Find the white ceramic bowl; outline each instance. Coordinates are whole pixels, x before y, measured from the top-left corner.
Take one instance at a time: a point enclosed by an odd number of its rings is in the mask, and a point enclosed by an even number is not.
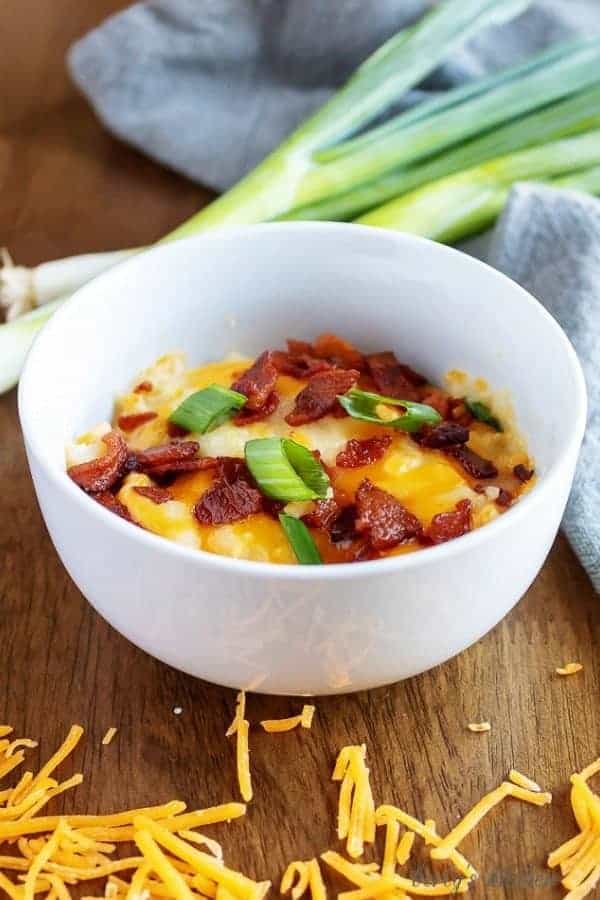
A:
[[[160,247],[129,261],[88,284],[52,318],[32,348],[20,386],[19,403],[29,462],[42,512],[54,544],[71,577],[100,614],[134,643],[174,667],[217,683],[275,693],[325,694],[378,686],[419,673],[458,653],[493,627],[521,597],[541,567],[556,534],[571,485],[586,416],[585,386],[578,360],[564,333],[536,300],[498,272],[454,250],[414,237],[350,225],[295,223],[229,229]],[[113,399],[143,367],[168,350],[184,349],[193,363],[217,359],[234,349],[252,355],[290,336],[309,339],[326,330],[336,331],[366,350],[393,349],[406,361],[437,379],[456,366],[510,391],[537,466],[539,481],[529,494],[492,524],[449,543],[414,554],[365,563],[317,567],[280,566],[235,560],[185,548],[133,527],[89,499],[65,474],[64,446],[74,435],[111,416]]]

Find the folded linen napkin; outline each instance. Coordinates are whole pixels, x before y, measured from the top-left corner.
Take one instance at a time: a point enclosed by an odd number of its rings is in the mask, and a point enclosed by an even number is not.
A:
[[[252,168],[304,118],[324,102],[362,60],[393,33],[418,18],[429,6],[423,0],[248,0],[152,0],[134,5],[109,19],[70,48],[69,61],[72,76],[109,129],[158,161],[217,190],[224,190]],[[566,532],[595,586],[600,592],[600,522],[594,511],[600,496],[600,350],[600,202],[563,191],[526,185],[515,188],[492,239],[487,259],[536,295],[568,332],[584,364],[591,404],[591,417],[574,488],[564,522]],[[409,102],[510,64],[576,32],[600,31],[599,0],[539,0],[523,16],[480,34],[405,99]]]

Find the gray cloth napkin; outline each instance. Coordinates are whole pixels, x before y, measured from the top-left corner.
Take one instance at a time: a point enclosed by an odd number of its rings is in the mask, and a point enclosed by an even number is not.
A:
[[[393,33],[418,18],[430,3],[418,0],[148,0],[115,15],[72,47],[68,59],[72,76],[109,130],[160,162],[219,191],[227,188],[253,167],[310,112],[324,102],[362,60]],[[593,508],[600,499],[600,475],[597,462],[600,449],[600,202],[571,193],[523,184],[514,189],[491,241],[470,248],[534,293],[568,332],[584,365],[591,403],[591,416],[575,484],[564,522],[566,533],[596,587],[600,592],[600,522]],[[540,0],[518,19],[484,32],[457,53],[403,101],[413,103],[425,96],[510,64],[576,32],[600,31],[600,0]]]

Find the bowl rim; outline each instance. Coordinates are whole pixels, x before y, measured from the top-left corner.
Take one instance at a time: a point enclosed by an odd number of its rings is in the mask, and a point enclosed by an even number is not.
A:
[[[255,233],[320,231],[331,233],[352,231],[374,240],[416,246],[436,254],[461,257],[466,264],[486,272],[486,277],[493,277],[505,283],[507,289],[520,294],[522,302],[531,305],[555,332],[573,372],[576,389],[573,399],[574,425],[561,452],[540,481],[513,506],[491,522],[454,540],[417,552],[356,563],[341,563],[318,566],[304,566],[234,558],[183,545],[130,524],[91,499],[66,474],[47,462],[28,409],[29,397],[35,389],[36,362],[48,342],[80,302],[97,302],[98,287],[118,269],[139,265],[139,255],[126,259],[81,287],[56,311],[37,336],[28,354],[18,387],[18,412],[27,449],[45,474],[67,498],[80,506],[81,510],[123,537],[174,557],[252,578],[292,579],[309,582],[353,578],[364,578],[420,568],[457,555],[467,554],[482,543],[492,541],[501,529],[517,528],[520,521],[542,503],[561,479],[563,468],[573,454],[577,455],[584,434],[587,416],[587,393],[581,364],[570,340],[553,316],[527,291],[510,278],[486,263],[459,250],[416,235],[350,223],[300,221],[296,222],[264,223],[220,227],[178,240],[176,244],[201,245],[216,240],[242,238]],[[172,243],[162,243],[143,251],[142,255],[168,253]]]

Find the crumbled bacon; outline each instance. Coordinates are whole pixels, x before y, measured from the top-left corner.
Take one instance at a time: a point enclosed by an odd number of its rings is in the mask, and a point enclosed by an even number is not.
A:
[[[72,466],[66,471],[72,480],[87,493],[98,493],[108,491],[119,480],[126,470],[128,458],[127,446],[122,436],[117,431],[111,431],[102,437],[108,451],[102,456],[87,462]]]
[[[340,509],[335,499],[315,500],[313,511],[301,517],[307,526],[315,528],[322,528],[328,531],[340,514]]]
[[[268,418],[277,408],[279,404],[279,396],[276,391],[272,391],[261,408],[256,410],[247,409],[247,405],[239,411],[233,419],[233,423],[237,426],[245,426]]]
[[[310,342],[289,338],[286,341],[289,354],[293,356],[298,356],[303,354],[315,356],[313,346]]]
[[[328,370],[333,368],[332,364],[326,360],[318,359],[306,353],[295,354],[279,351],[274,354],[274,362],[280,373],[300,379],[307,379],[316,373]]]
[[[473,416],[468,409],[463,399],[451,397],[449,402],[450,406],[449,413],[447,417],[457,422],[466,427],[468,427],[473,421]]]
[[[144,380],[137,385],[134,389],[134,393],[145,393],[153,391],[153,383],[148,380]]]
[[[152,411],[148,411],[135,414],[125,414],[118,416],[117,423],[120,429],[124,431],[131,431],[144,424],[156,418],[158,414]]]
[[[400,399],[415,401],[420,397],[417,388],[426,383],[426,379],[406,365],[399,362],[393,352],[385,351],[380,353],[372,354],[366,357],[367,366],[379,392],[384,395]]]
[[[193,459],[185,459],[172,462],[163,466],[155,466],[148,470],[149,474],[154,478],[165,478],[169,476],[175,476],[179,474],[214,469],[217,464],[216,458],[208,457]]]
[[[358,538],[358,534],[356,526],[357,507],[353,504],[344,507],[329,528],[330,538],[334,544],[348,545]]]
[[[166,429],[169,436],[173,438],[178,438],[183,437],[188,434],[188,430],[179,425],[176,424],[170,420],[167,420],[167,424]]]
[[[451,402],[452,398],[446,392],[441,389],[428,385],[419,392],[419,398],[420,402],[433,408],[441,415],[443,419],[449,419],[451,412]]]
[[[448,455],[456,459],[465,471],[474,478],[479,479],[486,479],[498,476],[498,471],[493,462],[482,457],[466,445],[462,444],[443,448],[446,455]]]
[[[173,499],[171,492],[166,489],[152,485],[147,486],[135,486],[134,488],[135,492],[157,504],[161,504],[169,501]]]
[[[364,356],[349,342],[332,333],[325,333],[316,338],[312,354],[318,358],[327,360],[337,368],[364,370],[366,365]]]
[[[513,499],[513,495],[506,489],[501,487],[499,490],[499,494],[495,501],[498,506],[502,508],[506,508],[511,505]]]
[[[240,377],[232,384],[231,389],[247,396],[246,408],[251,411],[257,411],[264,407],[274,390],[278,375],[278,371],[273,359],[273,351],[267,350],[260,355],[249,369],[242,373]]]
[[[457,503],[454,510],[435,515],[423,536],[427,543],[439,544],[460,536],[470,531],[472,527],[471,514],[471,502],[466,498]]]
[[[383,436],[360,440],[356,439],[352,439],[347,442],[345,449],[337,454],[336,461],[336,466],[344,468],[351,468],[369,465],[381,459],[391,444],[391,436],[383,435]]]
[[[395,497],[372,484],[369,480],[365,479],[360,484],[356,495],[357,509],[356,528],[358,532],[366,534],[372,547],[376,550],[385,550],[421,535],[422,527],[418,519],[403,506]]]
[[[516,478],[520,481],[524,483],[528,481],[532,478],[534,474],[534,470],[529,468],[522,464],[518,464],[513,468],[513,472]]]
[[[261,494],[252,484],[251,477],[243,460],[231,458],[220,458],[218,462],[216,479],[200,498],[194,509],[195,516],[201,524],[210,525],[227,524],[244,519],[251,515],[261,512],[263,508],[263,499]]]
[[[338,395],[346,393],[358,380],[360,373],[354,370],[331,369],[311,377],[307,385],[296,397],[294,410],[286,416],[286,423],[295,426],[318,420],[338,406]]]
[[[109,491],[103,491],[92,495],[93,499],[110,511],[122,518],[130,522],[134,521],[125,505],[121,503],[115,495]]]
[[[134,451],[133,456],[133,469],[155,475],[157,468],[163,473],[171,471],[181,471],[180,464],[194,461],[199,448],[198,441],[176,441],[170,443],[149,448],[142,451]]]
[[[458,423],[452,422],[442,422],[434,426],[426,426],[419,432],[413,436],[416,442],[424,447],[432,449],[439,449],[466,443],[469,438],[469,430]]]

